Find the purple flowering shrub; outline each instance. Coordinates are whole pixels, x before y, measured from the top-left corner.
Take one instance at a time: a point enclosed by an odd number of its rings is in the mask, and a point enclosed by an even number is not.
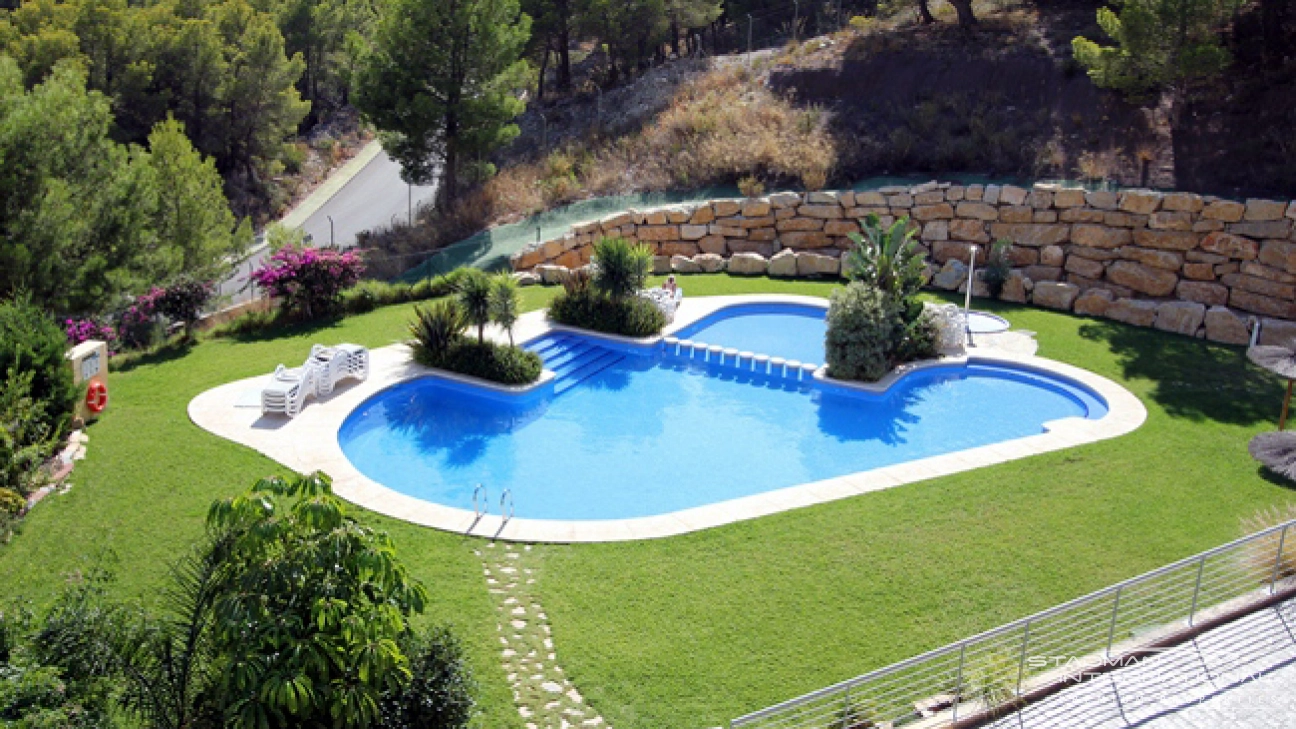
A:
[[[115,329],[93,318],[88,317],[76,319],[66,319],[64,329],[71,347],[90,340],[97,340],[106,342],[111,350],[116,340],[117,336]]]
[[[118,333],[121,343],[126,347],[134,349],[143,349],[153,344],[159,328],[157,304],[165,292],[164,288],[152,287],[148,293],[136,297],[133,303],[118,315]]]
[[[285,246],[273,254],[263,267],[253,272],[251,278],[272,296],[280,298],[282,308],[286,313],[308,319],[326,315],[338,309],[342,292],[358,283],[365,267],[358,253],[352,250],[342,251],[309,247]]]
[[[212,297],[213,289],[211,283],[186,279],[166,287],[154,301],[155,310],[172,321],[183,324],[187,337],[190,333],[192,326],[201,316],[203,308]]]

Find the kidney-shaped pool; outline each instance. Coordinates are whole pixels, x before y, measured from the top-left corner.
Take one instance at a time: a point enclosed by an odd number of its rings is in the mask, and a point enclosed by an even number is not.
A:
[[[428,377],[405,382],[374,395],[349,414],[337,436],[343,453],[363,475],[404,495],[472,511],[474,486],[485,483],[495,495],[510,489],[518,518],[565,520],[609,520],[660,515],[833,477],[1039,434],[1048,422],[1066,418],[1100,419],[1108,410],[1105,401],[1090,389],[1067,378],[1024,367],[975,361],[924,368],[907,374],[881,394],[843,388],[814,379],[804,370],[784,372],[753,361],[715,360],[671,346],[637,347],[560,331],[527,343],[557,376],[530,397],[502,395],[469,385]],[[793,327],[803,312],[783,312],[779,327]],[[709,322],[722,325],[737,318],[732,311]],[[741,312],[752,319],[772,313],[765,310]],[[762,345],[777,350],[782,346],[776,337]]]

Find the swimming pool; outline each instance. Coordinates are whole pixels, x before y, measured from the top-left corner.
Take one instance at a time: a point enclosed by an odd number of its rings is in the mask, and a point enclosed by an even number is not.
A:
[[[727,307],[675,332],[674,338],[780,357],[805,363],[823,364],[825,360],[824,343],[826,332],[826,308],[807,305],[763,303]]]
[[[1042,433],[1046,423],[1066,418],[1100,419],[1108,411],[1105,401],[1090,389],[1063,377],[1019,366],[972,361],[912,371],[879,395],[817,381],[806,372],[756,371],[754,363],[711,360],[704,354],[689,355],[663,345],[633,346],[568,332],[555,332],[527,343],[558,376],[528,397],[508,396],[433,377],[400,383],[369,398],[347,416],[337,434],[340,448],[358,472],[389,489],[427,502],[472,511],[474,486],[485,484],[493,495],[509,489],[518,518],[544,520],[612,520],[664,515],[802,484]],[[803,326],[811,319],[796,311],[748,311],[736,316],[723,310],[702,321],[694,336],[718,338],[750,329],[742,319],[767,315],[805,319],[783,323]],[[769,340],[770,355],[783,356],[808,342]]]

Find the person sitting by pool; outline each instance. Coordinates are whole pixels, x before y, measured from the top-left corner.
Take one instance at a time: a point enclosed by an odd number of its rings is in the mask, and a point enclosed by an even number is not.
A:
[[[678,290],[678,285],[674,275],[670,275],[662,284],[662,289],[670,293],[672,297],[676,297]]]

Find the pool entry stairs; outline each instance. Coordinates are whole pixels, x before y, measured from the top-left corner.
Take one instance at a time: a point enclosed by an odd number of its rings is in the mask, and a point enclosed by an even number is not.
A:
[[[536,353],[543,359],[545,368],[555,372],[554,394],[558,395],[622,361],[626,355],[613,349],[601,346],[589,338],[563,335],[544,337],[532,344],[526,345],[527,349]]]

